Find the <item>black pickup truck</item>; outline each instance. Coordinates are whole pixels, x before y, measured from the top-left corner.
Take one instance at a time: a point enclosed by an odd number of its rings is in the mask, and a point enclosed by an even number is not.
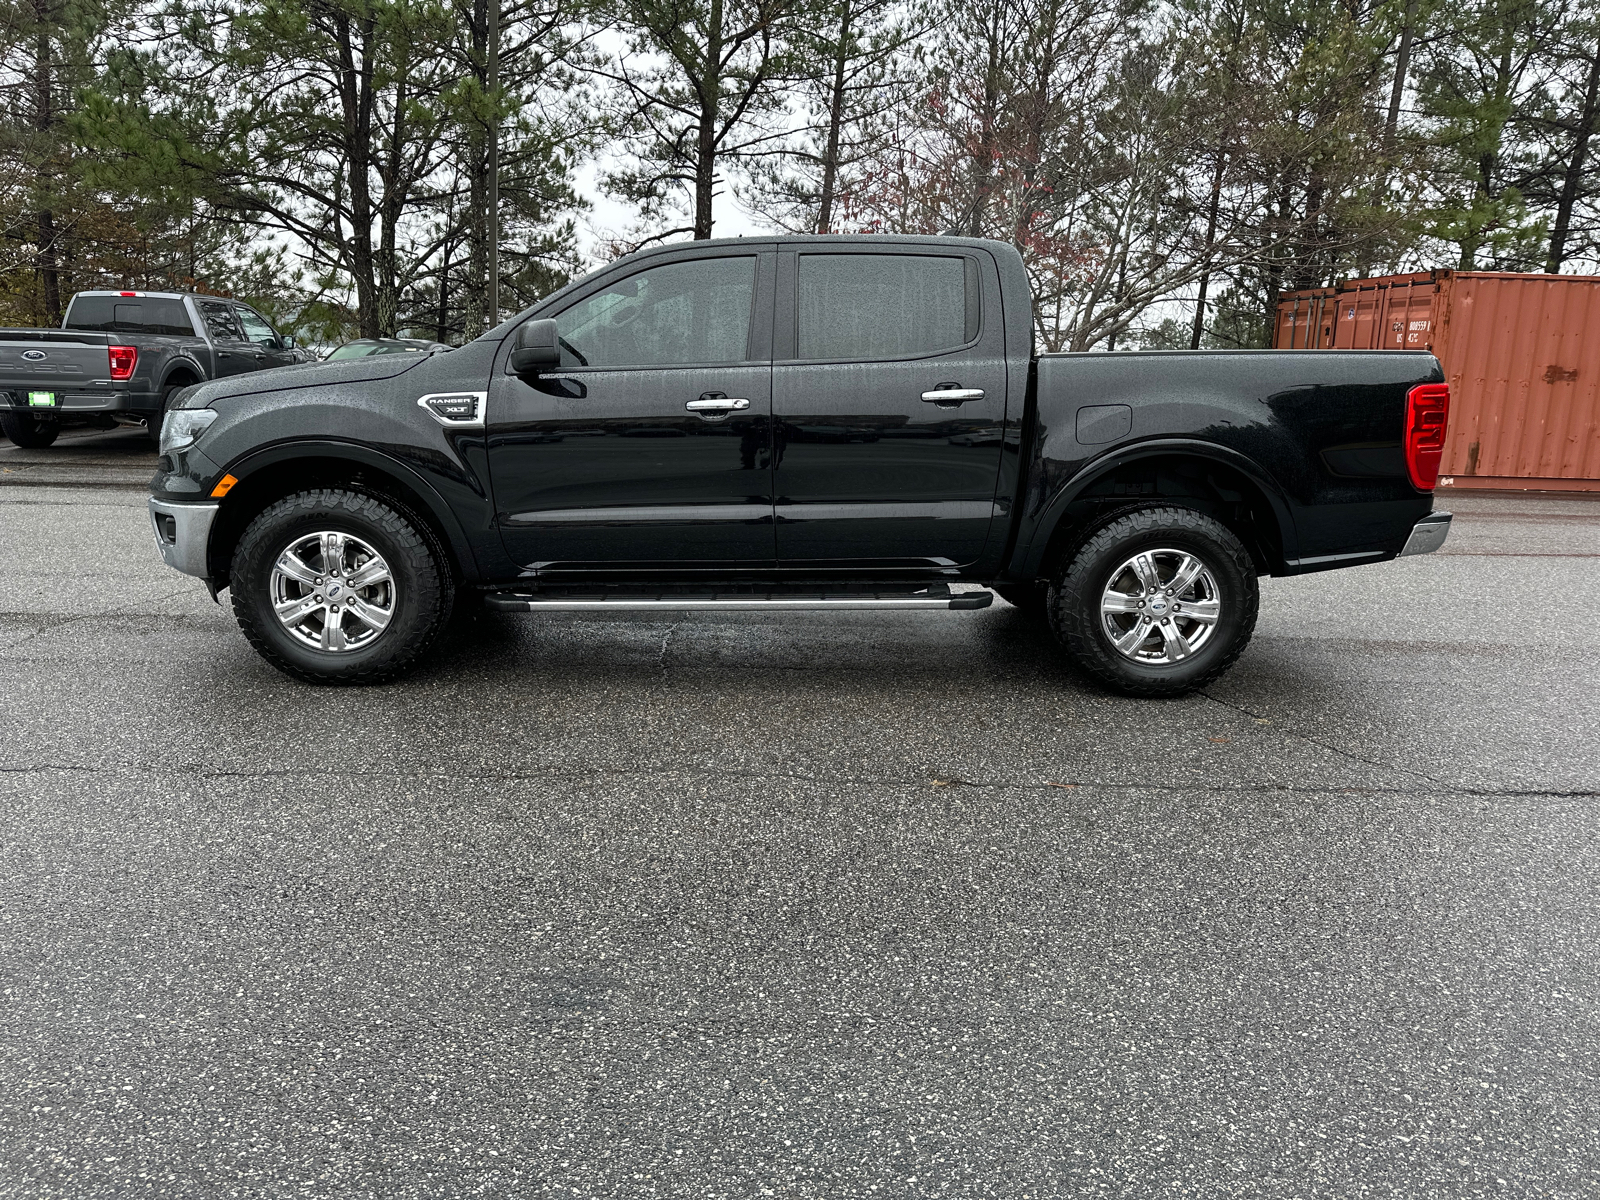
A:
[[[0,430],[17,445],[33,448],[49,447],[65,425],[86,424],[110,427],[118,423],[141,425],[158,441],[163,413],[171,395],[181,388],[205,380],[307,361],[309,356],[247,304],[212,296],[138,291],[84,291],[71,298],[61,329],[0,328]]]
[[[1449,399],[1438,362],[1425,352],[1034,353],[1028,281],[1018,252],[1003,243],[955,238],[817,237],[702,242],[658,248],[611,263],[447,356],[396,355],[288,369],[187,388],[169,416],[150,506],[159,551],[171,566],[228,589],[245,635],[274,666],[307,682],[358,683],[386,680],[416,662],[459,602],[523,611],[878,609],[978,609],[1000,596],[1047,619],[1073,660],[1106,684],[1136,695],[1177,695],[1210,681],[1240,655],[1257,619],[1257,575],[1319,571],[1436,550],[1450,522],[1432,503]]]

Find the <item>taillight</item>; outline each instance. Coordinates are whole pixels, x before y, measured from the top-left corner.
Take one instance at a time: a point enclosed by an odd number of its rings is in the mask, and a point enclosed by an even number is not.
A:
[[[1436,383],[1416,386],[1408,392],[1404,449],[1407,469],[1411,481],[1418,490],[1431,491],[1436,487],[1446,434],[1449,403],[1449,385]]]
[[[113,380],[125,381],[131,378],[137,361],[138,351],[136,347],[111,345],[108,349],[109,356],[110,376]]]

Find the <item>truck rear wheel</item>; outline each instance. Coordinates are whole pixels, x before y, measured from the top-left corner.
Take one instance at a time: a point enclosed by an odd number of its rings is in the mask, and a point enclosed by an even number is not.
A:
[[[432,537],[409,518],[374,497],[342,489],[321,489],[292,495],[265,508],[246,529],[231,561],[230,586],[235,616],[253,646],[275,667],[294,678],[317,684],[369,684],[387,681],[408,670],[436,639],[450,612],[451,576]]]
[[[52,420],[45,420],[26,413],[4,412],[0,414],[0,428],[9,440],[21,448],[46,448],[56,440],[60,430],[59,422]]]
[[[1055,635],[1078,666],[1109,687],[1130,695],[1149,697],[1179,696],[1202,687],[1228,670],[1247,645],[1255,625],[1260,595],[1253,562],[1247,549],[1227,527],[1200,512],[1176,506],[1152,506],[1119,513],[1093,533],[1075,554],[1050,591],[1049,612]]]

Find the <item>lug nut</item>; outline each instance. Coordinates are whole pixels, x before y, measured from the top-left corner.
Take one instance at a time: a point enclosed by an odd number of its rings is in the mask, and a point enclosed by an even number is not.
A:
[[[315,579],[315,583],[320,586],[324,581],[322,576],[317,576]]]

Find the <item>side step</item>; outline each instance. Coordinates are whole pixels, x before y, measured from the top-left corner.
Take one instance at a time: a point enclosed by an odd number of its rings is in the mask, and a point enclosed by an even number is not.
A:
[[[915,591],[806,591],[792,590],[686,591],[615,588],[592,590],[543,590],[536,592],[495,592],[485,595],[486,607],[503,611],[571,611],[684,610],[747,611],[939,609],[972,610],[990,607],[995,595],[987,591],[953,593],[943,583]]]

